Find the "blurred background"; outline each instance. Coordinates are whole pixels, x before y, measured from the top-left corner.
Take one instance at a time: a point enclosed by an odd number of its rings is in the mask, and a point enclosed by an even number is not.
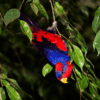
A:
[[[18,83],[19,85],[24,91],[32,96],[34,100],[79,100],[79,92],[76,88],[76,82],[74,81],[70,78],[68,80],[69,84],[64,84],[58,81],[57,80],[55,76],[54,67],[52,72],[45,77],[42,76],[42,69],[45,64],[49,63],[43,56],[39,54],[39,52],[34,49],[29,41],[29,39],[21,32],[19,20],[18,19],[11,23],[6,27],[0,17],[0,25],[1,29],[0,40],[0,63],[3,69],[9,78],[15,79]],[[95,66],[95,72],[96,76],[100,79],[100,56],[97,57],[97,51],[93,51],[93,41],[95,37],[96,34],[93,32],[92,27],[92,21],[94,17],[94,14],[96,10],[100,5],[100,1],[98,0],[54,0],[58,2],[63,6],[69,21],[73,26],[79,30],[81,34],[84,38],[88,47],[88,51],[87,56],[92,62]],[[23,9],[31,18],[35,19],[38,24],[40,28],[45,30],[50,26],[52,25],[53,19],[52,15],[51,6],[49,0],[40,0],[41,4],[43,5],[47,12],[49,16],[49,21],[40,13],[39,12],[37,17],[31,9],[30,4],[30,3],[25,4],[23,8]],[[20,6],[22,2],[22,0],[0,0],[0,13],[4,16],[6,12],[10,9],[15,8],[19,9]],[[65,36],[68,37],[67,30],[64,22],[60,17],[56,15],[56,19],[59,31]],[[23,93],[20,93],[23,100],[32,100],[31,98]]]

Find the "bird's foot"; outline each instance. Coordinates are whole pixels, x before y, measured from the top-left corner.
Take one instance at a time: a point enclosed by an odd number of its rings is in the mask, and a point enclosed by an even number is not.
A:
[[[47,28],[47,30],[51,30],[57,27],[57,21],[54,21],[52,24],[52,26]]]

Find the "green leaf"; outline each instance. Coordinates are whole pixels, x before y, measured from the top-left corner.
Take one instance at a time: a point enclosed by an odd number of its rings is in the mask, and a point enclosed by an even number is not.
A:
[[[7,12],[4,17],[4,21],[6,26],[10,23],[16,19],[20,17],[20,11],[17,9],[11,9],[8,11]]]
[[[22,25],[20,25],[20,28],[22,32],[25,35],[25,32],[23,28]],[[11,39],[13,39],[11,38]],[[14,39],[14,40],[16,40]],[[11,41],[13,41],[11,40]]]
[[[54,3],[54,8],[55,10],[60,16],[65,15],[66,16],[65,12],[62,6],[57,2]]]
[[[49,73],[52,71],[53,67],[51,65],[47,64],[43,67],[42,72],[42,74],[44,77]]]
[[[31,0],[27,0],[26,3],[33,1]]]
[[[89,79],[94,83],[96,83],[96,80],[95,79],[92,75],[88,74]]]
[[[99,31],[96,36],[93,43],[93,48],[95,49],[96,48],[98,52],[98,56],[100,53],[100,31]]]
[[[88,86],[88,80],[84,74],[83,73],[82,78],[81,80],[79,77],[77,77],[78,79],[81,91],[82,93]],[[76,82],[76,86],[78,89],[78,84]]]
[[[33,11],[37,16],[38,14],[39,8],[38,10],[37,6],[33,3],[30,3],[30,5]]]
[[[12,87],[11,87],[9,82],[7,80],[3,79],[1,80],[3,85],[6,87],[8,95],[11,100],[22,100],[20,96],[16,90]],[[15,80],[11,80],[10,78],[11,81],[15,82]],[[4,77],[4,73],[2,76]],[[9,78],[7,79],[9,80]],[[17,85],[17,87],[18,87],[18,86]]]
[[[81,6],[81,11],[87,16],[89,16],[89,14],[88,10],[86,6]]]
[[[88,86],[88,79],[87,78],[83,73],[82,78],[81,85],[81,89],[83,89],[83,90],[87,88]]]
[[[91,98],[91,100],[96,100],[92,95],[85,91],[84,92],[87,96]]]
[[[91,68],[90,65],[85,62],[85,64],[84,64],[86,67],[94,76],[95,78],[95,74]]]
[[[77,69],[75,65],[73,65],[73,69],[74,68],[76,73],[78,76],[78,77],[82,78],[82,76],[81,72]]]
[[[6,76],[8,73],[8,71],[4,64],[2,64],[2,71],[0,72],[5,73],[5,77],[8,77]]]
[[[2,82],[4,86],[10,86],[10,83],[4,79],[2,79]]]
[[[44,7],[40,4],[38,0],[34,0],[32,4],[35,4],[38,8],[42,15],[43,14],[47,19],[48,21],[49,19],[49,17]],[[36,9],[37,9],[37,8],[36,7]],[[33,9],[33,11],[34,11],[34,10]]]
[[[77,38],[81,41],[82,41],[83,44],[86,49],[88,49],[87,44],[86,44],[84,39],[80,33],[75,27],[74,30],[75,30],[77,34]]]
[[[6,86],[7,91],[8,95],[11,100],[22,100],[19,94],[14,88],[10,86]]]
[[[6,100],[6,97],[4,89],[0,87],[0,100]]]
[[[91,83],[89,85],[89,89],[93,97],[97,99],[98,100],[100,100],[100,95],[99,97],[97,86],[95,84]]]
[[[39,0],[33,0],[33,2],[38,2],[39,4]]]
[[[82,70],[83,70],[83,66],[85,61],[83,55],[83,54],[79,47],[78,47],[74,45],[73,46],[74,50],[73,54],[73,58],[75,62],[81,69]]]
[[[21,20],[20,21],[21,26],[26,34],[30,40],[31,42],[32,40],[32,32],[29,26],[25,21]]]
[[[91,61],[86,57],[87,62],[89,62],[92,66],[94,69],[95,67]]]
[[[92,28],[96,33],[97,31],[98,26],[99,28],[100,23],[100,7],[96,10],[92,24]]]
[[[10,85],[16,89],[19,89],[20,88],[16,80],[14,79],[7,78],[7,79],[10,83]]]
[[[81,80],[78,76],[77,78],[79,83],[80,86],[81,84]],[[78,83],[76,81],[76,88],[79,89]]]
[[[85,53],[85,57],[87,53],[87,49],[85,48],[83,43],[77,38],[76,39],[78,43],[81,47],[82,51]]]
[[[67,29],[71,31],[73,31],[73,29],[69,26],[71,25],[67,25]]]
[[[7,81],[8,79],[11,83],[12,82],[18,86],[18,84],[16,80],[14,79],[7,78]]]
[[[97,77],[96,79],[96,82],[99,89],[100,89],[100,81]]]
[[[16,80],[8,78],[7,79],[10,83],[11,86],[19,92],[22,93],[27,96],[32,100],[33,100],[32,96],[28,94],[21,88],[19,86]]]
[[[71,64],[73,61],[73,51],[69,42],[67,42],[68,48],[68,52],[71,60],[70,61]]]
[[[72,72],[71,77],[74,81],[75,79],[73,76],[73,74]]]
[[[2,79],[6,79],[8,77],[3,73],[2,72],[1,77]]]

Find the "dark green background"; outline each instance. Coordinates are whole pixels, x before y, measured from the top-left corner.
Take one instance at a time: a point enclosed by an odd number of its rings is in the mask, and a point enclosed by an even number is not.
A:
[[[8,77],[11,78],[16,79],[20,87],[26,92],[32,96],[34,100],[79,100],[79,92],[76,88],[76,81],[73,81],[70,77],[68,80],[69,84],[64,84],[60,82],[56,79],[54,70],[49,74],[45,77],[42,76],[42,67],[47,63],[49,63],[44,57],[39,54],[39,52],[34,49],[29,41],[29,39],[21,32],[20,25],[18,19],[11,23],[6,27],[1,19],[0,20],[1,33],[0,36],[0,61],[1,65],[7,74]],[[100,1],[98,0],[54,0],[57,1],[63,6],[68,18],[68,20],[74,27],[78,29],[84,38],[88,46],[88,50],[87,57],[92,61],[95,66],[95,73],[98,78],[100,78],[100,56],[97,57],[97,51],[94,52],[92,44],[96,34],[93,32],[92,27],[92,21],[94,17],[94,14],[96,10],[99,6],[100,5]],[[23,6],[23,10],[31,16],[31,18],[35,19],[38,24],[40,28],[46,30],[47,27],[52,25],[53,20],[52,15],[51,7],[49,1],[50,0],[40,0],[41,4],[43,5],[47,12],[49,16],[49,21],[42,15],[38,12],[38,16],[35,15],[33,11],[32,11],[29,3]],[[22,1],[20,0],[0,0],[0,13],[1,13],[3,17],[5,14],[9,9],[16,8],[18,9],[20,6]],[[56,19],[58,23],[58,28],[61,33],[67,37],[68,37],[68,32],[63,21],[60,17],[56,15]],[[86,7],[88,11],[88,16],[87,16],[82,12],[81,7],[84,6]],[[21,92],[21,96],[23,100],[31,100],[29,97],[22,93]]]

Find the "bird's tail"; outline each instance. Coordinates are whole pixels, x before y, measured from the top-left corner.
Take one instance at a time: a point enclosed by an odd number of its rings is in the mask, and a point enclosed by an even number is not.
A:
[[[39,29],[39,27],[36,22],[36,21],[32,19],[22,10],[20,10],[20,18],[18,19],[25,21],[30,27],[32,31],[37,30]],[[33,29],[34,29],[35,30],[33,30]]]
[[[71,75],[73,67],[72,63],[71,65],[69,60],[66,64],[58,63],[56,63],[55,68],[55,73],[58,80],[64,83],[67,83],[67,78]]]

